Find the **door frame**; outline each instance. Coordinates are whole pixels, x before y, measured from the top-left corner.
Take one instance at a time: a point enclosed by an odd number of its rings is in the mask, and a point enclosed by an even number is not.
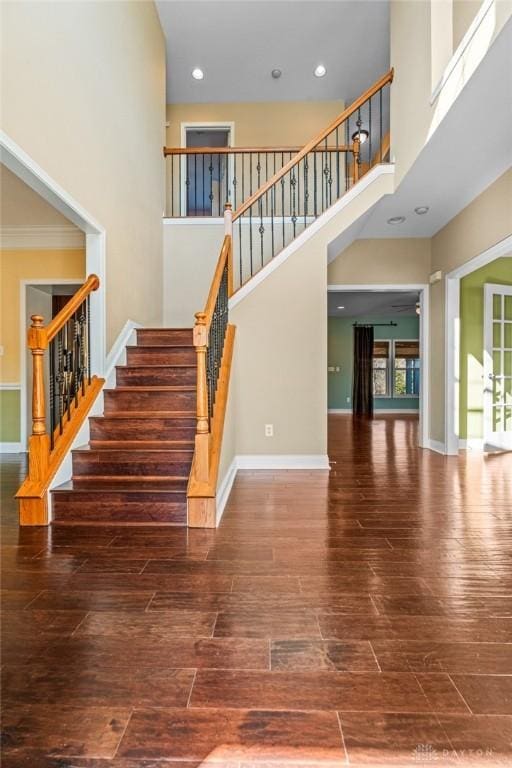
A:
[[[512,250],[512,235],[510,235],[445,275],[445,408],[445,431],[444,452],[449,455],[457,455],[460,448],[468,447],[461,443],[459,431],[460,332],[460,279],[500,257],[509,255]]]
[[[229,135],[230,147],[235,147],[235,121],[201,121],[197,122],[191,121],[182,121],[180,125],[180,147],[186,148],[187,129],[200,130],[225,131],[229,131]],[[186,170],[186,156],[182,156],[180,165],[181,185],[181,201],[180,199],[181,210],[185,212],[184,216],[188,216],[187,209]],[[228,171],[230,176],[228,188],[231,200],[233,198],[232,181],[232,159],[228,156]],[[203,217],[193,217],[197,219]],[[211,220],[212,217],[206,217]]]
[[[492,317],[493,299],[494,292],[500,292],[503,288],[507,289],[506,295],[512,296],[512,285],[493,283],[484,283],[484,292],[483,345],[484,347],[483,352],[484,362],[483,369],[484,391],[483,428],[483,445],[485,450],[511,450],[502,446],[496,445],[489,438],[492,421],[492,386],[489,385],[489,378],[492,377],[493,361],[493,321]],[[489,314],[491,319],[488,324]]]
[[[430,288],[429,284],[400,284],[387,284],[327,285],[327,292],[358,292],[362,291],[379,292],[400,292],[409,293],[416,290],[419,295],[420,312],[419,317],[420,365],[420,393],[418,402],[419,408],[419,424],[418,445],[422,448],[430,448],[429,432],[430,416],[430,380],[429,371],[430,351],[429,318],[430,301],[429,296]]]
[[[40,285],[52,285],[56,284],[61,285],[81,285],[80,280],[75,278],[25,278],[20,281],[19,310],[20,343],[20,451],[23,452],[27,451],[28,445],[27,437],[28,423],[27,390],[27,358],[26,354],[27,350],[26,342],[27,336],[27,320],[26,316],[27,294],[27,288],[32,286],[36,287]],[[48,322],[50,318],[44,318]]]
[[[91,351],[91,372],[102,377],[106,366],[106,232],[103,226],[84,208],[54,179],[4,131],[0,130],[0,161],[12,172],[68,219],[85,234],[86,276],[93,273],[100,278],[99,288],[91,294],[90,303],[91,333],[95,340],[95,344]],[[64,280],[57,279],[53,282],[65,283]]]

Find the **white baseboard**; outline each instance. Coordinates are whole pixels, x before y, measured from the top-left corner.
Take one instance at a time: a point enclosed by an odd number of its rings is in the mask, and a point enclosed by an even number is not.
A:
[[[218,485],[217,492],[216,515],[216,525],[219,525],[235,479],[237,471],[237,458],[235,455],[224,477]]]
[[[294,455],[239,455],[236,457],[237,465],[237,469],[247,469],[296,470],[329,470],[330,468],[328,456],[319,454],[309,455]]]
[[[21,442],[0,442],[0,454],[17,453],[25,452]]]
[[[467,439],[459,439],[459,449],[466,450],[483,451],[484,449],[485,442],[483,438],[471,438]]]
[[[430,439],[428,442],[428,449],[440,454],[446,454],[446,448],[444,443],[436,440]]]
[[[126,346],[135,343],[136,328],[142,328],[142,325],[132,320],[127,320],[124,326],[116,339],[109,352],[106,359],[105,370],[106,388],[112,388],[115,384],[115,366],[126,364]]]
[[[349,414],[353,413],[351,408],[341,409],[335,408],[330,409],[332,408],[328,409],[328,414]]]

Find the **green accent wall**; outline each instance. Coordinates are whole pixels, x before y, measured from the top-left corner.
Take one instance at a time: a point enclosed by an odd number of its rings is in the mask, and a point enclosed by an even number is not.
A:
[[[0,390],[0,442],[20,442],[20,390]]]
[[[351,409],[352,405],[353,345],[353,328],[354,318],[328,317],[328,366],[340,367],[340,373],[328,372],[328,409]],[[409,316],[401,318],[392,318],[393,322],[397,322],[397,327],[374,327],[374,339],[401,339],[406,340],[419,339],[419,318]],[[375,410],[384,409],[419,409],[419,397],[401,397],[399,398],[375,398],[374,405]],[[357,318],[358,323],[389,323],[391,318],[372,318]]]
[[[494,261],[461,279],[460,286],[460,375],[459,398],[459,436],[463,439],[483,438],[483,360],[484,338],[484,283],[494,283],[512,285],[512,257],[506,256]]]

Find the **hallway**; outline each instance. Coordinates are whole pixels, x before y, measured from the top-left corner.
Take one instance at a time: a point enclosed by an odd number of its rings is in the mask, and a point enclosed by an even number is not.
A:
[[[210,762],[220,768],[325,768],[344,764],[365,765],[505,766],[512,763],[512,459],[511,454],[443,456],[416,448],[418,421],[412,416],[382,416],[354,427],[350,415],[329,416],[331,472],[240,472],[218,531],[171,528],[59,527],[18,529],[14,493],[23,475],[18,456],[2,457],[2,621],[4,768],[161,768],[167,766],[195,768]]]

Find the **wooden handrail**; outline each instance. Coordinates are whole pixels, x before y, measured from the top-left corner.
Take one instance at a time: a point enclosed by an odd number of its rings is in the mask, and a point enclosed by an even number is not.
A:
[[[91,292],[96,291],[100,284],[98,276],[92,273],[84,283],[71,298],[57,315],[51,321],[46,327],[46,332],[47,342],[50,342],[70,318]]]
[[[236,146],[222,147],[163,147],[164,156],[208,154],[217,155],[225,154],[290,153],[288,152],[296,153],[302,151],[302,146],[297,146],[293,147],[289,146],[255,147],[240,147]],[[352,152],[352,145],[342,145],[334,146],[322,147],[315,148],[311,151],[323,152],[327,151],[332,152]]]
[[[337,128],[353,114],[370,98],[387,84],[393,82],[394,71],[392,67],[387,74],[383,76],[348,107],[328,126],[319,133],[311,140],[287,163],[266,182],[233,213],[233,221],[235,221],[241,216],[259,199],[308,154],[314,150],[320,142],[324,140]]]
[[[92,292],[100,286],[99,278],[93,273],[45,328],[43,324],[44,317],[37,315],[32,315],[32,324],[28,331],[28,347],[32,353],[33,369],[32,410],[32,433],[29,439],[29,474],[16,495],[19,501],[20,525],[48,525],[48,505],[47,498],[49,486],[96,398],[103,386],[104,380],[95,376],[84,378],[81,388],[74,396],[73,403],[69,402],[66,418],[61,421],[62,429],[56,430],[51,435],[47,432],[44,377],[44,355],[50,343]]]
[[[220,254],[212,281],[204,310],[206,330],[208,331],[210,327],[221,282],[226,263],[230,256],[231,244],[231,235],[225,235]]]

